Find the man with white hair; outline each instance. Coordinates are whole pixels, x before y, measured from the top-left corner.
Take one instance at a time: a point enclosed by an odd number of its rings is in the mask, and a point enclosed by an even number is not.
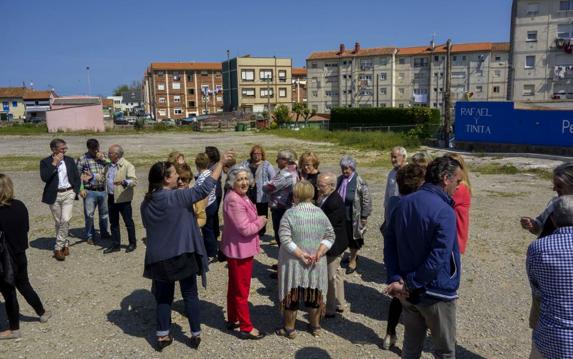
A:
[[[529,245],[526,264],[526,268],[533,294],[541,298],[541,307],[540,316],[536,326],[533,331],[532,349],[530,358],[573,358],[573,329],[571,325],[573,319],[573,195],[565,195],[559,197],[554,203],[553,212],[550,218],[557,229],[550,235],[537,239]]]
[[[399,196],[398,186],[396,180],[396,175],[398,170],[402,167],[407,164],[407,152],[404,147],[396,146],[391,150],[390,157],[393,168],[389,173],[387,177],[387,181],[385,194],[384,199],[384,210],[385,216],[389,199],[394,196]]]
[[[136,247],[135,225],[132,216],[132,209],[131,202],[133,198],[133,190],[137,183],[137,179],[134,166],[123,157],[124,152],[122,146],[115,144],[109,147],[108,153],[108,157],[111,163],[106,166],[104,173],[106,180],[106,189],[108,196],[109,217],[111,230],[112,242],[111,246],[104,250],[103,253],[107,254],[119,251],[121,241],[119,223],[119,216],[121,215],[125,224],[128,234],[129,244],[126,249],[126,253],[132,252]]]

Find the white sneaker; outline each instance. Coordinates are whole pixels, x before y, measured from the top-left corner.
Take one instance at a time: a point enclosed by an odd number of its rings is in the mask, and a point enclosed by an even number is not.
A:
[[[45,310],[44,314],[39,317],[39,319],[41,323],[46,323],[51,318],[52,314],[49,310]]]
[[[385,350],[388,350],[396,344],[397,340],[397,336],[395,335],[391,335],[387,334],[384,339],[382,344],[382,348]]]

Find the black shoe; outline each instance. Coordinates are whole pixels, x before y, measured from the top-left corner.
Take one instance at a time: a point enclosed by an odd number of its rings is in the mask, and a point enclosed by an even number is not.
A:
[[[245,340],[256,340],[263,339],[266,335],[265,333],[259,332],[259,334],[257,335],[253,335],[252,333],[248,332],[240,331],[239,334],[239,338]]]
[[[234,330],[239,328],[240,326],[241,325],[237,322],[235,323],[227,321],[225,323],[226,329],[230,331],[234,331]]]
[[[129,253],[135,250],[136,249],[136,245],[134,244],[129,244],[126,249],[125,252],[125,253]]]
[[[120,251],[120,247],[118,246],[113,246],[105,249],[103,251],[104,254],[110,254],[108,253],[118,252]]]
[[[111,234],[106,232],[101,234],[100,233],[100,238],[103,239],[109,239],[111,238]]]
[[[158,340],[157,343],[157,351],[161,352],[164,348],[172,344],[173,340],[173,336],[169,335],[167,340]]]
[[[353,268],[349,267],[347,267],[345,273],[348,275],[354,273],[357,269],[357,267]]]
[[[190,339],[190,347],[194,349],[198,349],[199,346],[201,342],[201,336],[192,336]]]

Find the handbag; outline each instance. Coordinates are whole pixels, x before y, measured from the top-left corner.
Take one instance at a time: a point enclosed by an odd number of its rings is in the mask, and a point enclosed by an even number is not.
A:
[[[15,264],[4,232],[0,229],[0,278],[7,284],[13,286],[15,285]]]

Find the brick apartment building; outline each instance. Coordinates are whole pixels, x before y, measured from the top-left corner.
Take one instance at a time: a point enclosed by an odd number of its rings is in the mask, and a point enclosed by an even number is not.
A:
[[[307,103],[307,94],[306,90],[307,82],[307,72],[306,68],[296,68],[292,67],[292,100],[294,104],[298,102],[303,103]]]
[[[205,63],[186,62],[182,63],[152,63],[146,70],[143,83],[143,95],[145,112],[150,114],[156,120],[172,119],[176,120],[191,116],[223,111],[223,87],[221,71],[221,63]]]

